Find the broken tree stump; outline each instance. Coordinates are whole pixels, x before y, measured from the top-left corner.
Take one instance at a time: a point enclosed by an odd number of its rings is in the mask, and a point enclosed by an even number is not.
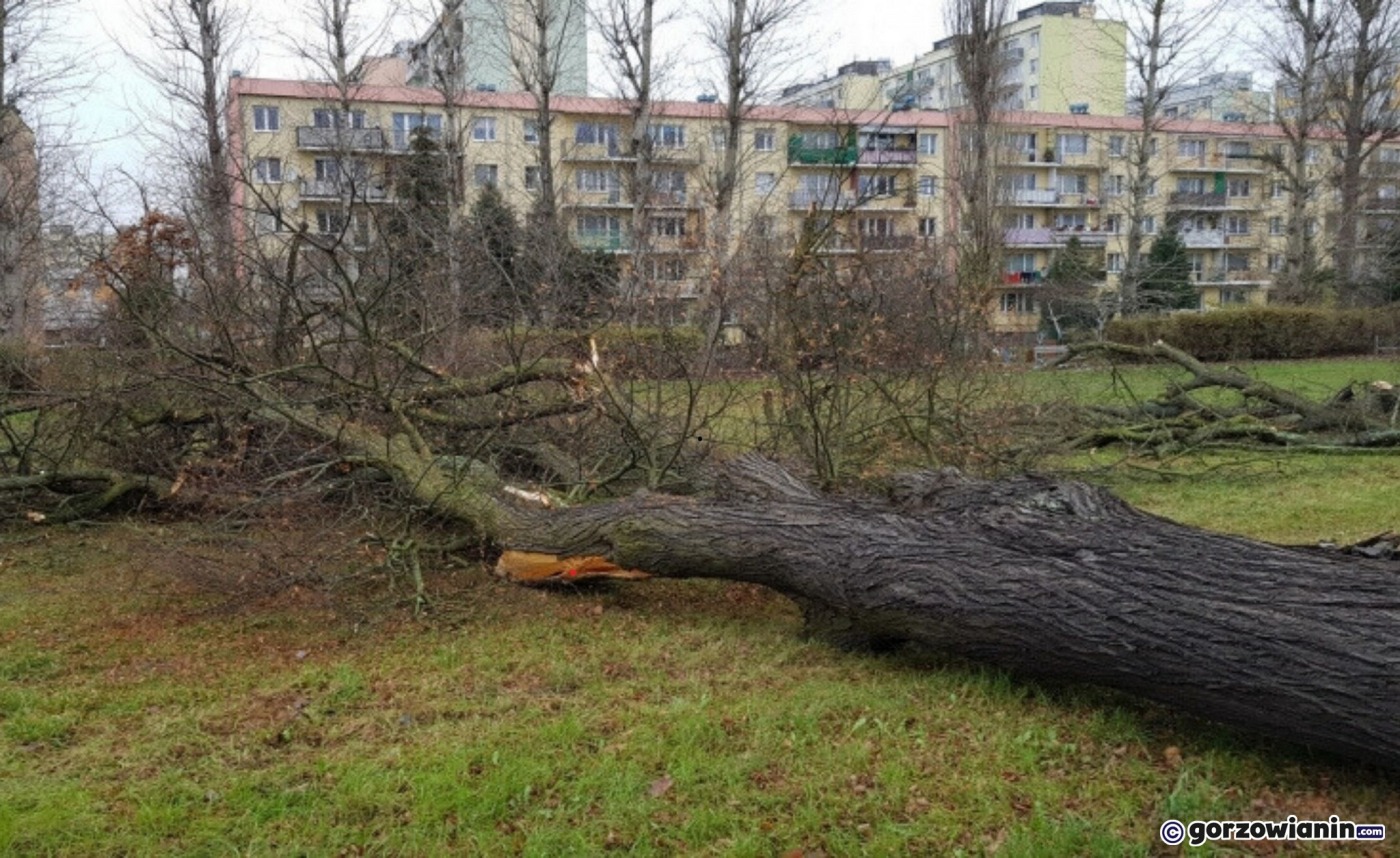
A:
[[[771,462],[748,456],[728,468],[722,494],[709,500],[656,495],[567,510],[519,514],[503,533],[505,545],[557,555],[606,558],[609,563],[659,576],[718,578],[763,584],[791,596],[824,625],[846,637],[914,641],[1021,673],[1123,689],[1192,714],[1400,770],[1400,574],[1389,564],[1355,557],[1280,547],[1188,527],[1136,510],[1100,488],[1031,476],[982,483],[945,472],[910,475],[882,499],[845,499],[817,494]]]

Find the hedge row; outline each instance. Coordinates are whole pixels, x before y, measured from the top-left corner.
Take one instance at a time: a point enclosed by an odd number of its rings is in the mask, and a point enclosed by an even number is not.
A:
[[[1373,353],[1377,344],[1400,347],[1400,306],[1394,305],[1385,308],[1340,310],[1320,308],[1256,307],[1118,320],[1108,324],[1105,334],[1109,340],[1145,346],[1160,339],[1203,360],[1214,361],[1309,358]]]

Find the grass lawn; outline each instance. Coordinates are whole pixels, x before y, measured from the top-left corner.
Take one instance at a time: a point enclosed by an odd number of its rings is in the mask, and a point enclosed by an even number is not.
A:
[[[415,618],[402,583],[385,577],[374,551],[355,547],[363,526],[354,520],[295,523],[269,521],[243,528],[192,522],[19,529],[0,535],[0,854],[133,854],[638,855],[1163,855],[1156,831],[1163,820],[1339,817],[1400,827],[1400,778],[1172,714],[1161,707],[1091,688],[1047,686],[933,655],[844,653],[801,637],[798,613],[785,599],[747,585],[672,580],[544,593],[500,583],[475,564],[427,569],[432,610]],[[1109,461],[1102,452],[1067,462],[1151,511],[1188,522],[1283,542],[1353,539],[1400,525],[1400,456],[1231,456]],[[1306,379],[1322,388],[1376,375],[1367,364],[1328,363]],[[1290,854],[1358,854],[1355,845],[1304,844]],[[1081,371],[1079,399],[1104,383]],[[1200,854],[1255,854],[1223,845]]]

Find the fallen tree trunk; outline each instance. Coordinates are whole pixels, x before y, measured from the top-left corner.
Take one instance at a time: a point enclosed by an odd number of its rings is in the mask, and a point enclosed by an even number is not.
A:
[[[561,555],[594,556],[659,576],[721,578],[765,584],[796,599],[817,628],[853,639],[915,641],[1027,674],[1099,684],[1133,692],[1197,715],[1400,770],[1400,572],[1383,563],[1274,546],[1186,527],[1136,510],[1099,488],[1033,477],[981,483],[944,473],[906,477],[887,500],[845,500],[816,494],[769,462],[748,458],[729,470],[729,490],[710,500],[651,495],[592,507],[511,516],[501,535],[509,547]],[[579,569],[560,567],[559,578]]]

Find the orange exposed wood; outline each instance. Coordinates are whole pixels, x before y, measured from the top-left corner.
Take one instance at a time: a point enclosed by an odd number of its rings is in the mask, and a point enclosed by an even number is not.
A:
[[[605,578],[636,580],[650,577],[649,573],[621,568],[599,556],[579,556],[561,557],[552,554],[518,551],[504,551],[496,566],[496,575],[518,583],[537,583]]]

